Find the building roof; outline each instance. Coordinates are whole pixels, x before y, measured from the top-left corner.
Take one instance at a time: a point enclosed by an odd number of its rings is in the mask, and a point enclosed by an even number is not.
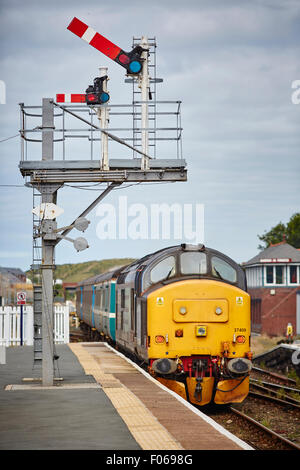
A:
[[[267,248],[243,264],[243,266],[248,266],[256,264],[266,264],[259,261],[262,259],[270,259],[274,258],[281,259],[287,259],[285,258],[291,259],[291,262],[300,262],[300,251],[287,243],[283,242],[273,245],[271,245]]]
[[[2,274],[7,280],[8,281],[12,283],[18,283],[20,282],[20,278],[19,278],[14,274],[12,273],[10,269],[6,268],[0,267],[0,274]]]

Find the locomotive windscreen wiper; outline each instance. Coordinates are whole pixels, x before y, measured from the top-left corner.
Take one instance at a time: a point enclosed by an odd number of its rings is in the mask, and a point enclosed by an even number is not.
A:
[[[223,278],[214,266],[214,270],[217,275],[220,279],[225,280]]]
[[[162,281],[162,282],[169,279],[169,277],[171,274],[174,267],[173,266],[167,275]]]

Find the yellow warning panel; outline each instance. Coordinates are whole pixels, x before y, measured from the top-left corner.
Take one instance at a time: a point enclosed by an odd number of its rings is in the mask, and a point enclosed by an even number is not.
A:
[[[202,389],[200,393],[195,394],[196,390],[196,386],[197,382],[195,377],[191,377],[186,379],[187,383],[189,397],[189,401],[194,404],[202,406],[209,403],[211,400],[213,391],[214,381],[214,377],[203,377],[201,384]]]
[[[185,386],[183,383],[173,380],[163,378],[159,377],[156,377],[157,380],[168,388],[176,393],[186,400],[187,400]]]
[[[217,389],[214,400],[215,404],[238,403],[242,402],[247,397],[249,390],[249,377],[245,377],[247,378],[243,378],[231,379],[218,382]]]
[[[89,344],[85,347],[85,343],[69,343],[69,347],[76,356],[84,369],[86,374],[93,375],[95,379],[102,387],[103,392],[107,395],[120,416],[126,424],[130,432],[134,438],[144,450],[182,450],[182,446],[167,430],[141,401],[137,396],[126,387],[111,373],[106,373],[104,368],[93,356],[93,348],[88,349]],[[110,358],[114,357],[113,351],[108,351]]]

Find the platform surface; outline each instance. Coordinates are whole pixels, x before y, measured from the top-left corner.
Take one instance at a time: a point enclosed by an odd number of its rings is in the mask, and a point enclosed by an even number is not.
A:
[[[247,445],[187,403],[180,397],[150,377],[136,365],[105,343],[72,343],[55,347],[60,358],[58,375],[64,379],[50,389],[43,387],[37,382],[22,380],[41,376],[41,370],[32,370],[33,349],[28,346],[7,348],[7,365],[0,365],[0,449],[59,449],[132,450],[226,450],[251,449]]]

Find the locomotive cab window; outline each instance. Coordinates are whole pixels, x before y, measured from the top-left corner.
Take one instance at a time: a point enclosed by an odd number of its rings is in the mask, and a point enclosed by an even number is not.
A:
[[[156,283],[162,280],[165,280],[170,278],[174,276],[176,271],[176,264],[175,257],[171,256],[168,257],[164,259],[154,266],[150,273],[150,277],[151,283]]]
[[[207,273],[207,269],[206,254],[204,253],[186,252],[187,253],[182,253],[180,257],[181,269],[181,273],[185,275],[188,274],[205,274]]]
[[[216,277],[230,282],[233,283],[237,282],[237,273],[235,269],[228,263],[224,260],[218,257],[214,256],[213,256],[211,260],[212,268],[212,274]]]

